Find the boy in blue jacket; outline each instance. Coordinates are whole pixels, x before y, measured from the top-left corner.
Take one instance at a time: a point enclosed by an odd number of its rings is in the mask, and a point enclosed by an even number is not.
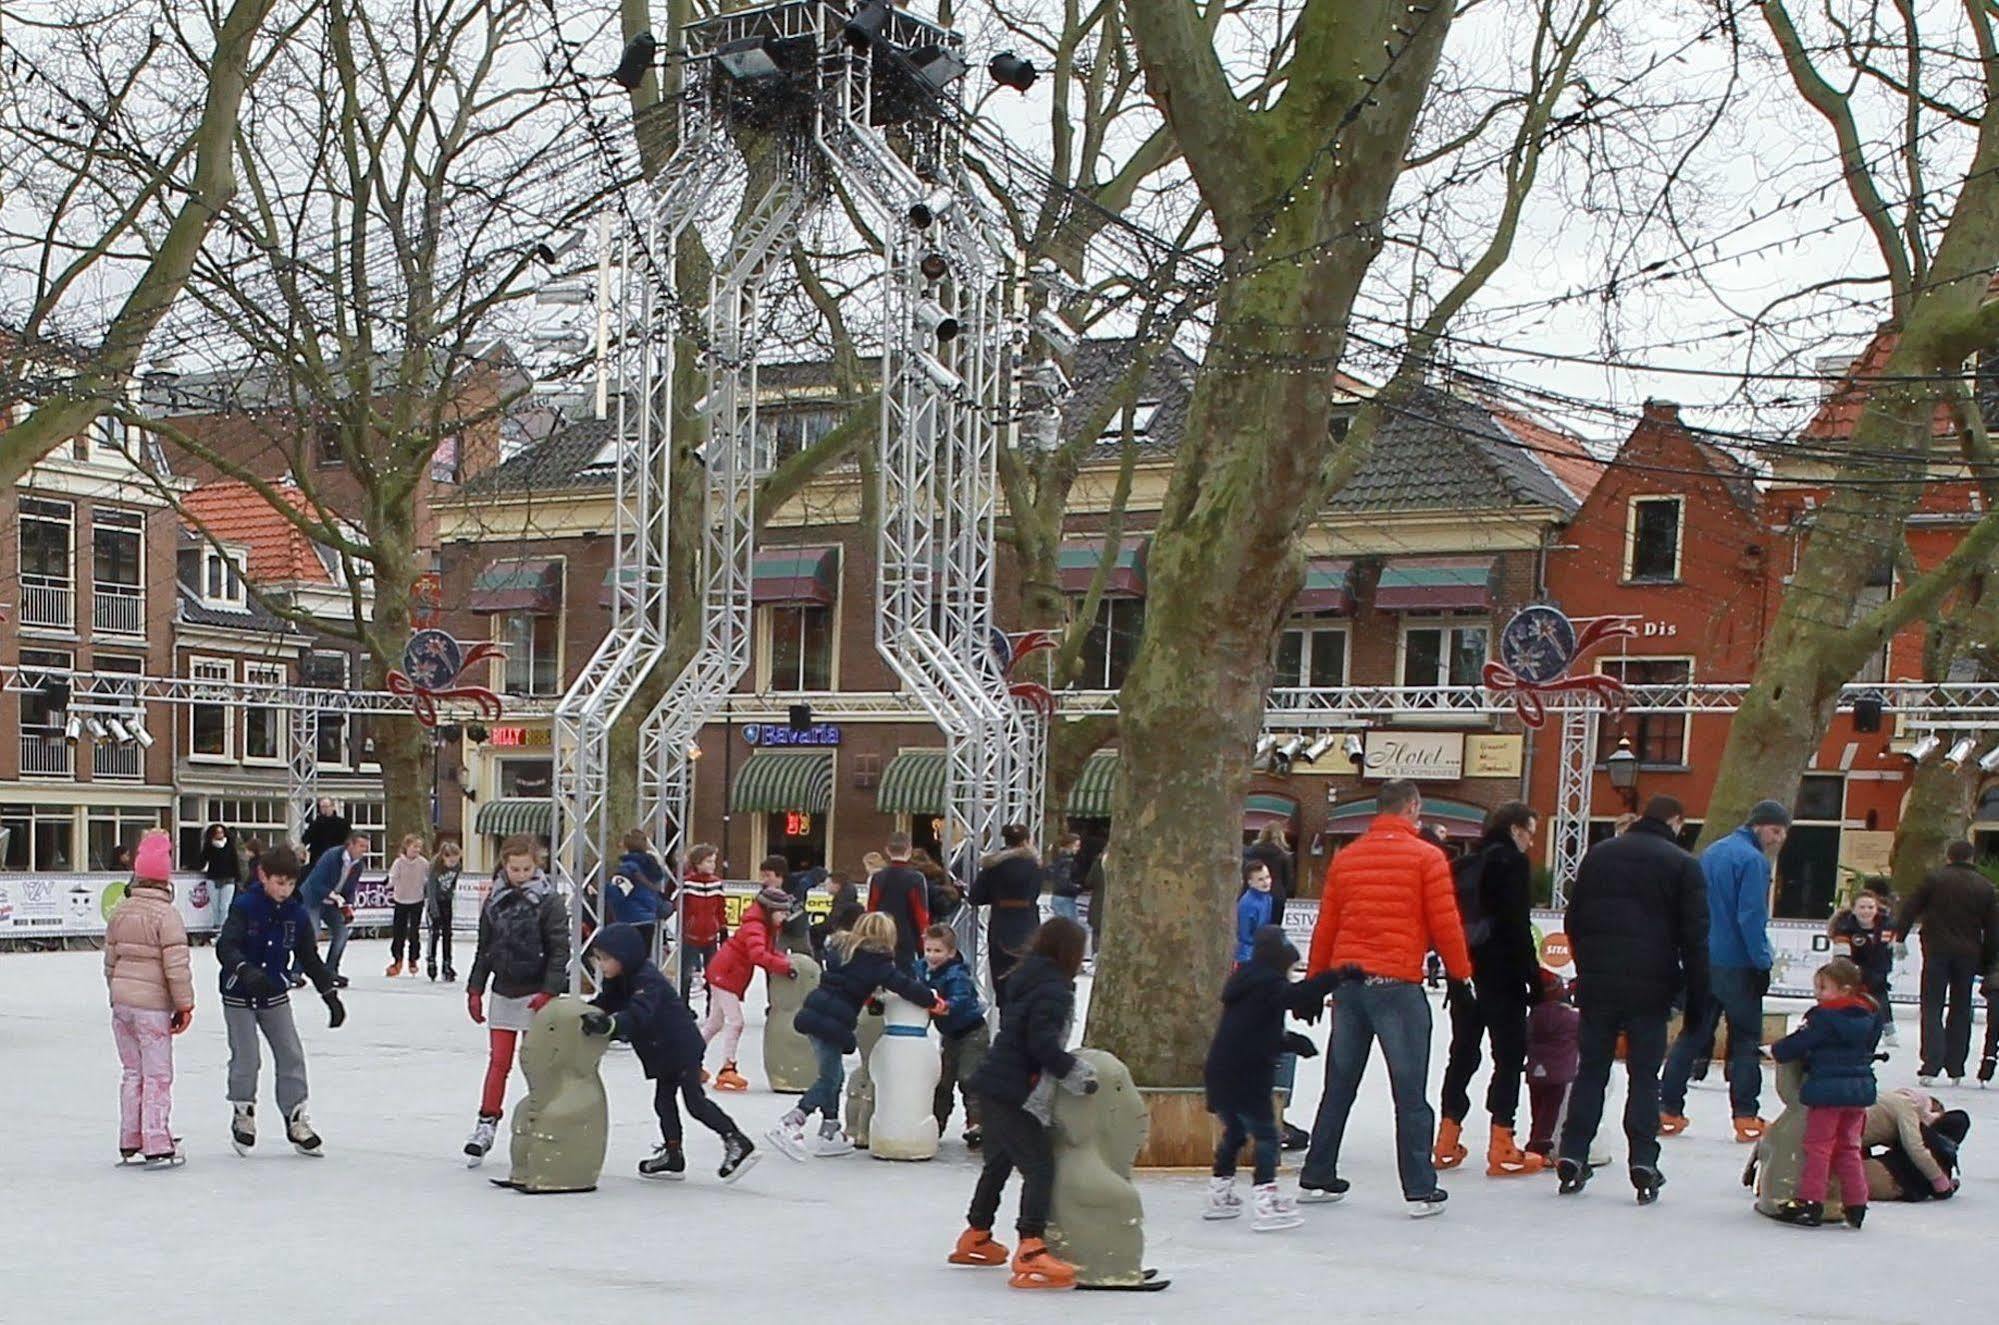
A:
[[[630,1042],[648,1079],[656,1081],[654,1103],[663,1138],[654,1155],[638,1164],[641,1175],[681,1181],[685,1173],[682,1124],[674,1097],[677,1090],[694,1118],[722,1138],[725,1154],[717,1176],[731,1183],[756,1161],[755,1147],[733,1120],[704,1094],[699,1072],[706,1045],[691,1013],[662,972],[647,956],[645,936],[631,924],[613,924],[597,932],[590,948],[600,979],[600,991],[583,1021],[584,1031]]]
[[[984,1007],[970,968],[958,951],[956,933],[949,925],[933,924],[925,931],[923,947],[925,984],[946,1005],[944,1010],[933,1014],[941,1037],[941,1070],[932,1105],[941,1136],[951,1114],[953,1087],[963,1095],[966,1117],[965,1144],[976,1150],[982,1143],[981,1111],[978,1099],[964,1084],[983,1061],[990,1040]]]
[[[1268,865],[1260,860],[1251,860],[1243,866],[1244,884],[1236,905],[1236,929],[1233,960],[1239,965],[1251,959],[1255,937],[1262,928],[1274,923],[1275,902],[1272,877]]]
[[[1806,1073],[1799,1100],[1808,1108],[1801,1167],[1795,1197],[1780,1204],[1776,1218],[1810,1227],[1820,1225],[1831,1172],[1838,1171],[1845,1222],[1857,1230],[1863,1223],[1869,1189],[1863,1161],[1862,1138],[1869,1109],[1878,1095],[1872,1064],[1880,1034],[1879,1009],[1866,992],[1864,972],[1849,958],[1836,958],[1819,969],[1815,977],[1816,1006],[1806,1012],[1799,1028],[1772,1046],[1772,1057],[1780,1063],[1803,1060]]]

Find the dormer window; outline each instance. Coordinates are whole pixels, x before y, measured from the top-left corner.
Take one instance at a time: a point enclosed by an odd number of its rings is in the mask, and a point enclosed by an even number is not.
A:
[[[241,608],[245,606],[244,565],[240,555],[208,547],[203,554],[201,591],[204,601],[210,606],[226,608]]]

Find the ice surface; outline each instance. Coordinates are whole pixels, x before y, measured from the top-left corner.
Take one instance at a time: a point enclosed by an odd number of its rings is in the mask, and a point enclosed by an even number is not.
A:
[[[938,1161],[896,1165],[859,1156],[800,1165],[772,1152],[734,1188],[713,1178],[720,1145],[691,1123],[686,1184],[642,1181],[633,1168],[655,1143],[649,1088],[628,1052],[605,1059],[614,1130],[603,1186],[593,1195],[523,1197],[488,1184],[506,1172],[505,1139],[483,1170],[467,1172],[459,1150],[474,1121],[486,1036],[465,1017],[462,987],[384,978],[385,944],[364,941],[349,948],[348,1025],[332,1033],[317,998],[293,996],[312,1069],[311,1111],[328,1156],[302,1159],[283,1143],[266,1071],[254,1157],[231,1153],[223,1081],[226,1051],[209,950],[196,952],[198,1019],[177,1042],[176,1128],[186,1139],[187,1165],[157,1173],[115,1168],[116,1068],[98,956],[85,954],[0,955],[0,1249],[0,1320],[506,1325],[553,1320],[840,1321],[1186,1320],[1680,1321],[1933,1321],[1989,1313],[1999,1279],[1999,1091],[1938,1091],[1973,1114],[1965,1189],[1956,1202],[1878,1208],[1864,1231],[1788,1229],[1756,1216],[1737,1182],[1746,1151],[1726,1138],[1727,1097],[1713,1086],[1693,1093],[1691,1133],[1665,1142],[1666,1191],[1656,1208],[1638,1209],[1622,1176],[1621,1137],[1602,1139],[1619,1159],[1580,1199],[1558,1199],[1552,1178],[1490,1180],[1471,1168],[1444,1177],[1452,1199],[1442,1220],[1407,1220],[1396,1189],[1385,1073],[1373,1066],[1347,1139],[1342,1168],[1355,1190],[1343,1205],[1306,1207],[1304,1228],[1257,1236],[1245,1220],[1203,1223],[1199,1175],[1143,1177],[1149,1261],[1174,1281],[1162,1295],[1014,1293],[998,1271],[949,1268],[942,1258],[959,1229],[976,1168],[952,1128]],[[761,1089],[718,1099],[756,1137],[787,1105]],[[1884,1086],[1913,1084],[1915,1023],[1904,1009],[1901,1048],[1882,1072]],[[752,991],[745,1071],[757,1083],[761,990]],[[1322,1058],[1303,1065],[1294,1118],[1309,1119]],[[1432,1078],[1442,1071],[1441,1018]]]

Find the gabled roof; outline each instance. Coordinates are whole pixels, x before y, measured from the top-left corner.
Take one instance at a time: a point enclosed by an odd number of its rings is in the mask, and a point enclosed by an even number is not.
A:
[[[1899,332],[1883,325],[1849,367],[1801,434],[1801,442],[1840,442],[1850,438],[1866,405],[1874,381],[1880,377],[1899,342]],[[1947,404],[1938,403],[1932,411],[1932,436],[1953,436],[1958,429],[1955,416]]]
[[[177,618],[181,623],[221,629],[239,630],[258,635],[289,635],[304,640],[309,636],[291,623],[270,613],[252,596],[246,595],[244,607],[237,609],[216,608],[205,604],[194,587],[177,582]]]
[[[1391,408],[1379,430],[1365,465],[1327,504],[1331,513],[1451,511],[1546,507],[1566,517],[1577,510],[1582,499],[1554,475],[1486,405],[1427,386],[1419,387],[1405,404]]]
[[[337,585],[319,546],[267,502],[264,496],[246,482],[222,481],[203,485],[186,494],[180,505],[221,542],[240,544],[248,549],[246,576],[261,586],[288,584]],[[289,483],[280,488],[295,509],[315,519],[321,518],[303,492]]]
[[[498,466],[469,480],[462,488],[467,498],[500,494],[605,489],[613,486],[616,465],[602,456],[616,435],[616,420],[582,418],[558,427],[542,441],[529,445]]]
[[[1093,338],[1078,343],[1072,391],[1062,404],[1062,429],[1065,442],[1114,396],[1140,345],[1136,338]],[[1177,346],[1169,344],[1156,354],[1136,394],[1139,401],[1156,405],[1137,444],[1156,449],[1176,449],[1184,434],[1197,364]],[[1106,444],[1116,444],[1121,438],[1105,437]],[[1112,425],[1121,427],[1121,420],[1114,420]]]
[[[1547,425],[1519,408],[1504,402],[1482,401],[1499,425],[1512,436],[1523,450],[1552,474],[1580,503],[1587,498],[1605,469],[1605,462],[1591,453],[1580,439]]]

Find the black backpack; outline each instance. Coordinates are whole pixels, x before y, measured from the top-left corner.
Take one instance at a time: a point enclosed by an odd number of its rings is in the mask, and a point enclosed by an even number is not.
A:
[[[1491,936],[1492,924],[1482,905],[1481,890],[1486,852],[1479,850],[1461,857],[1452,864],[1452,876],[1457,905],[1466,942],[1472,948],[1483,946]]]

